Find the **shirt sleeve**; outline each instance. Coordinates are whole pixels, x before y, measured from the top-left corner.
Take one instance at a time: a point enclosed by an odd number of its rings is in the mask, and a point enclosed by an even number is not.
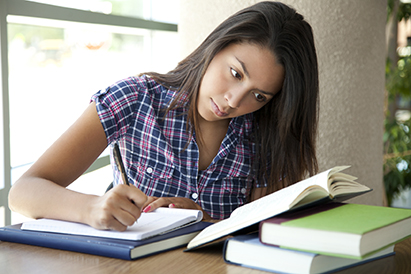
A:
[[[138,82],[133,78],[127,78],[116,83],[94,94],[91,99],[96,103],[96,108],[107,138],[108,144],[122,137],[128,130],[132,122],[135,118],[144,96],[146,95],[143,89],[140,88]]]

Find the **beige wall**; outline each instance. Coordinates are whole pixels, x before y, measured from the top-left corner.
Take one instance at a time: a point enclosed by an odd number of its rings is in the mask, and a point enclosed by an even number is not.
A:
[[[321,171],[337,165],[352,165],[348,172],[359,177],[358,181],[373,188],[372,192],[352,200],[351,202],[382,205],[383,192],[382,153],[383,117],[385,50],[385,34],[386,0],[346,0],[342,1],[318,0],[287,0],[283,2],[296,8],[313,26],[319,60],[320,80],[320,111],[319,136],[317,144],[319,165]],[[225,18],[238,10],[259,1],[251,0],[205,0],[201,1],[179,0],[181,5],[179,31],[181,39],[182,58],[190,52]]]

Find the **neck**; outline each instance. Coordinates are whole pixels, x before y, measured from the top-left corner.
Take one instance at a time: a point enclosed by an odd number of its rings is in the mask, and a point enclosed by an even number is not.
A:
[[[199,117],[198,122],[198,128],[199,128],[201,132],[211,132],[216,130],[218,131],[225,130],[225,132],[228,128],[231,118],[222,120],[214,121],[208,121],[204,119],[201,117]]]
[[[197,135],[197,143],[199,150],[200,155],[199,160],[199,169],[204,170],[208,167],[218,152],[222,142],[227,132],[228,126],[231,119],[224,120],[218,121],[207,121],[201,118],[198,125],[200,131]]]

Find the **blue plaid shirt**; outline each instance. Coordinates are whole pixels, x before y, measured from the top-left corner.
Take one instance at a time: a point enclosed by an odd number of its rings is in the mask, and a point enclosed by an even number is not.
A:
[[[234,209],[246,203],[252,184],[255,180],[251,170],[251,164],[253,145],[248,138],[252,129],[251,114],[238,117],[231,120],[227,133],[215,158],[206,170],[198,170],[199,152],[194,135],[191,139],[186,127],[187,115],[187,108],[183,107],[170,111],[164,119],[164,112],[175,95],[174,91],[165,88],[146,76],[141,77],[130,77],[120,81],[96,94],[92,98],[96,103],[97,111],[106,134],[108,143],[118,142],[129,181],[149,196],[164,197],[171,197],[175,196],[189,198],[200,205],[212,218],[219,219],[227,218]],[[112,161],[115,185],[121,183],[121,177],[112,157]]]

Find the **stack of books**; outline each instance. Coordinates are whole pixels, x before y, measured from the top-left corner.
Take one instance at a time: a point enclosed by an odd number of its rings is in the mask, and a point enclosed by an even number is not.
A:
[[[275,272],[288,273],[321,273],[335,271],[382,258],[394,254],[394,244],[411,236],[411,210],[378,206],[342,203],[346,199],[372,190],[354,181],[358,178],[340,172],[348,167],[336,167],[252,202],[233,211],[230,217],[205,229],[188,244],[189,250],[198,248],[219,239],[236,233],[242,236],[230,237],[225,243],[223,254],[225,262],[246,267]],[[257,233],[241,235],[243,230],[254,226],[258,228]]]
[[[386,257],[394,254],[394,244],[410,236],[411,232],[411,210],[405,209],[355,204],[337,203],[329,203],[308,208],[285,213],[261,222],[258,233],[233,237],[226,241],[223,254],[226,262],[252,268],[275,272],[292,273],[321,273],[343,269]]]

